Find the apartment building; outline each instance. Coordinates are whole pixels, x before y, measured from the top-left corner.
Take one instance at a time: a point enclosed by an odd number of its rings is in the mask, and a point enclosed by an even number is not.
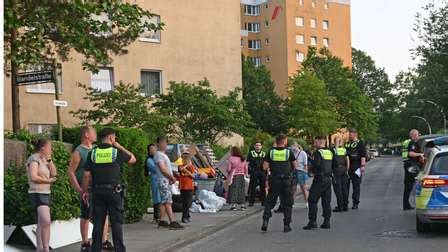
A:
[[[69,112],[84,108],[88,108],[92,105],[84,99],[85,91],[77,86],[78,82],[101,90],[105,92],[112,90],[121,81],[143,85],[142,94],[150,98],[165,91],[169,86],[169,81],[178,81],[195,82],[206,77],[218,94],[223,95],[236,87],[241,87],[240,8],[240,0],[190,0],[186,1],[170,0],[132,0],[132,2],[158,15],[152,21],[165,23],[164,30],[156,33],[145,33],[136,41],[128,47],[129,53],[122,56],[115,57],[111,65],[100,68],[99,73],[93,74],[83,70],[81,64],[82,58],[78,55],[72,55],[72,60],[62,64],[62,74],[58,77],[61,84],[60,100],[66,100],[69,106],[61,108],[61,118],[64,126],[73,126],[79,122]],[[20,86],[20,115],[21,127],[36,132],[46,131],[56,124],[56,112],[53,104],[54,96],[54,83],[45,83],[36,85]],[[4,125],[6,130],[12,130],[11,105],[11,83],[8,76],[4,76]]]
[[[350,15],[350,0],[241,0],[241,41],[242,53],[257,66],[264,65],[271,71],[272,78],[276,85],[276,91],[282,96],[286,96],[288,77],[295,73],[300,67],[305,58],[309,45],[317,48],[326,47],[335,55],[341,58],[346,66],[351,66],[351,38]]]

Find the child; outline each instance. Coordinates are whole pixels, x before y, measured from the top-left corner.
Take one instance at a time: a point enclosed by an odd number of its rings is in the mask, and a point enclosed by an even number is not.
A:
[[[190,154],[187,150],[182,153],[182,165],[179,166],[179,179],[181,196],[183,208],[182,219],[182,223],[186,223],[190,222],[190,215],[189,210],[192,204],[194,189],[194,184],[193,180],[196,169],[192,163],[192,159]]]

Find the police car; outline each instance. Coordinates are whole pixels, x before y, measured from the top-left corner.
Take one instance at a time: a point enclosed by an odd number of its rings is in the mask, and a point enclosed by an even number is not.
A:
[[[433,139],[426,144],[426,146],[427,160],[423,169],[416,178],[416,226],[417,232],[421,233],[430,231],[431,224],[436,223],[444,223],[448,224],[448,136],[444,136]]]

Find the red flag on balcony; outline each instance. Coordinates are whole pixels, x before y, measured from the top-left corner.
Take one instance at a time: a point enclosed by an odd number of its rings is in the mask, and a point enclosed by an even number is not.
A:
[[[282,9],[282,7],[278,5],[277,5],[274,10],[272,15],[271,20],[272,21],[277,18],[279,14]]]

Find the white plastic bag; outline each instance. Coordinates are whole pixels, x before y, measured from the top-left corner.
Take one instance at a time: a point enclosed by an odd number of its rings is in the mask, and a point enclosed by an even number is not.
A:
[[[213,192],[205,190],[201,190],[198,195],[198,199],[202,204],[204,206],[204,210],[208,210],[217,212],[217,211],[221,210],[224,205],[227,201],[225,199],[218,196]]]

